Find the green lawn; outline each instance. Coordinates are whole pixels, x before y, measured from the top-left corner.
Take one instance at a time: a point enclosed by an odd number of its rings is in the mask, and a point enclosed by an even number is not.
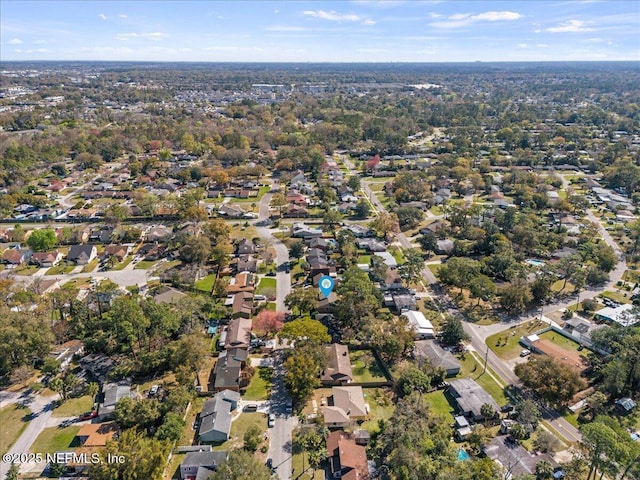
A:
[[[270,395],[272,383],[273,369],[268,367],[257,367],[255,372],[247,388],[243,397],[246,400],[267,400]]]
[[[74,265],[67,265],[63,263],[56,266],[49,268],[45,273],[45,275],[52,275],[67,274],[71,272],[75,267]]]
[[[605,291],[600,296],[614,301],[623,304],[627,304],[632,303],[629,298],[625,297],[624,294],[623,294],[619,292]]]
[[[158,261],[152,261],[142,260],[135,265],[134,269],[149,269],[153,267],[157,262]]]
[[[25,416],[30,414],[31,412],[28,408],[24,408],[16,404],[13,404],[0,409],[0,425],[1,429],[0,442],[0,454],[6,453],[28,425],[28,421],[23,420]]]
[[[437,390],[437,391],[425,394],[424,397],[430,408],[433,413],[439,416],[446,418],[447,422],[452,423],[454,420],[455,410],[449,402],[443,390]]]
[[[405,259],[401,249],[399,248],[392,248],[388,250],[392,255],[396,261],[398,265],[401,265],[405,263]]]
[[[580,345],[576,342],[553,331],[547,331],[540,335],[540,338],[543,338],[557,345],[566,350],[572,351],[580,354],[581,355],[585,355],[591,351],[584,348],[581,351],[579,348]]]
[[[489,373],[494,373],[488,367],[487,372],[483,373],[483,365],[478,362],[471,353],[465,353],[467,354],[457,356],[461,366],[461,373],[459,374],[459,378],[470,378],[474,380],[488,393],[494,398],[499,405],[503,405],[509,402],[504,393],[503,387],[496,382]]]
[[[275,292],[277,285],[277,280],[274,278],[266,278],[266,277],[261,279],[256,290],[256,294],[264,294],[265,291],[271,291]]]
[[[83,273],[88,273],[93,272],[98,265],[100,261],[99,258],[96,258],[90,262],[83,267],[82,272]]]
[[[623,280],[627,282],[634,283],[640,283],[640,271],[628,269],[624,273],[622,277]]]
[[[243,438],[245,433],[251,425],[258,425],[262,431],[267,431],[267,416],[263,413],[241,413],[237,419],[233,420],[231,428],[229,440],[219,445],[213,447],[214,450],[229,450],[233,448],[242,448],[244,444]],[[261,445],[268,444],[268,440],[262,443]]]
[[[94,404],[93,399],[88,394],[81,397],[68,399],[55,409],[52,414],[55,417],[70,417],[82,415],[84,413],[92,410]]]
[[[195,288],[206,293],[211,293],[215,282],[216,274],[211,274],[195,282]]]
[[[545,326],[536,320],[518,326],[514,326],[507,330],[488,337],[486,343],[491,350],[502,359],[509,360],[517,357],[524,347],[519,344],[519,339],[523,336],[529,335]]]
[[[27,276],[32,275],[38,271],[40,267],[33,265],[25,265],[25,266],[17,268],[14,272],[15,274]]]
[[[368,350],[356,350],[349,352],[349,355],[352,366],[353,381],[358,382],[371,382],[384,381],[386,380],[378,363],[372,353]]]
[[[133,259],[133,255],[129,255],[125,260],[115,265],[112,270],[123,270],[126,266],[130,264]]]
[[[269,302],[266,307],[266,310],[273,311],[275,312],[277,308],[277,306],[275,302]]]
[[[298,480],[324,480],[325,477],[322,469],[313,472],[309,469],[309,465],[307,457],[303,455],[307,454],[298,453],[293,455],[292,460],[292,474],[291,478]],[[307,471],[303,473],[303,467]]]
[[[206,399],[205,397],[196,397],[192,402],[191,407],[187,415],[185,422],[185,427],[184,427],[180,438],[177,443],[179,445],[192,445],[197,432],[193,430],[192,426],[193,426],[196,417],[201,411],[204,403]]]
[[[371,255],[360,255],[358,258],[357,263],[360,264],[365,264],[369,265],[371,260]]]
[[[159,274],[165,271],[178,266],[182,264],[181,260],[171,260],[173,261],[166,262],[159,265],[156,269],[155,274]]]
[[[61,428],[55,427],[45,428],[36,439],[32,446],[30,451],[34,453],[51,453],[68,449],[72,444],[77,433],[81,428],[78,426],[68,426],[70,427]]]
[[[378,430],[378,420],[391,418],[394,411],[395,406],[387,394],[386,390],[382,388],[363,388],[363,394],[366,402],[369,406],[370,412],[369,419],[362,424],[361,428],[368,430],[373,433]]]
[[[438,277],[438,273],[440,269],[441,267],[442,269],[442,264],[428,264],[427,266],[436,277]]]

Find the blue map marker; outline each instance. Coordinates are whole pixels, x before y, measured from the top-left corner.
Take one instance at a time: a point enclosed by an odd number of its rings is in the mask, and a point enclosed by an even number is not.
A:
[[[325,275],[320,278],[319,283],[319,288],[321,292],[325,297],[326,298],[328,298],[334,287],[335,282],[334,281],[330,276]]]

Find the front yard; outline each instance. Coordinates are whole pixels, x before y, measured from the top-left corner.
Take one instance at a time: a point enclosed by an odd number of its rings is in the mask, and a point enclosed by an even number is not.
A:
[[[255,372],[247,388],[243,397],[246,400],[265,400],[269,399],[271,390],[273,373],[273,369],[268,367],[257,367]]]
[[[86,395],[76,398],[72,398],[67,400],[54,409],[52,413],[53,417],[72,417],[81,415],[84,413],[92,410],[94,403],[90,395]]]
[[[535,320],[523,324],[519,326],[512,327],[505,331],[492,335],[487,338],[486,343],[491,350],[499,357],[504,360],[510,360],[517,357],[524,347],[519,344],[519,339],[523,336],[527,336],[544,327],[539,321]]]
[[[253,425],[257,425],[263,433],[268,431],[267,422],[267,416],[263,413],[257,412],[255,413],[242,413],[232,422],[229,440],[219,445],[213,447],[214,450],[225,450],[230,451],[234,449],[239,449],[244,447],[244,436],[246,431]],[[263,445],[268,446],[268,439],[264,439],[258,447],[258,453]]]
[[[0,442],[0,454],[6,453],[10,448],[13,443],[17,440],[28,424],[26,418],[31,412],[29,409],[16,404],[13,404],[0,409],[0,425],[1,429]]]
[[[34,453],[53,453],[57,451],[67,450],[72,444],[77,433],[81,428],[78,426],[71,426],[62,428],[56,427],[45,428],[36,439],[31,448],[30,451]]]

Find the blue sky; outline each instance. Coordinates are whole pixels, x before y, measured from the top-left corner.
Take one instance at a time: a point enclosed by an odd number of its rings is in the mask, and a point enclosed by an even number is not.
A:
[[[636,0],[610,1],[585,0],[485,1],[394,0],[312,1],[54,1],[0,0],[0,60],[113,60],[196,61],[393,62],[623,60],[640,60],[640,2]]]

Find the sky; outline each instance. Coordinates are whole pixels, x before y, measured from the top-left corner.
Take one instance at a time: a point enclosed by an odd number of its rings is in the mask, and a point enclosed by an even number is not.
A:
[[[0,61],[25,60],[188,61],[219,62],[436,62],[493,61],[567,61],[640,60],[640,0],[606,1],[592,0],[446,1],[440,0],[262,1],[56,1],[0,0]]]

